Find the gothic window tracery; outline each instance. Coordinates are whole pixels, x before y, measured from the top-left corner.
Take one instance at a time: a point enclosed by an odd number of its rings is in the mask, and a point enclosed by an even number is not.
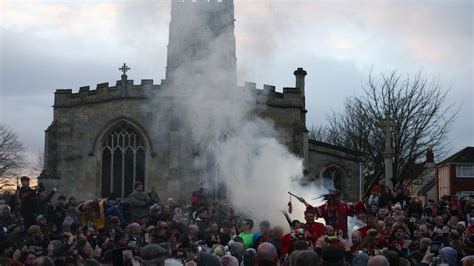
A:
[[[323,186],[327,189],[336,189],[342,191],[342,185],[344,174],[343,170],[342,169],[338,167],[333,165],[328,167],[323,170],[322,175]]]
[[[144,184],[145,170],[145,145],[143,137],[135,130],[131,127],[125,124],[121,124],[113,129],[104,139],[102,146],[102,166],[101,193],[104,198],[112,194],[117,197],[127,197],[133,190],[134,183],[138,181]]]

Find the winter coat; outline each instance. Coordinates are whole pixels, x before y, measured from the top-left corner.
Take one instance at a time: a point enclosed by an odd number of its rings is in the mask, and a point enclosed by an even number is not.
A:
[[[143,193],[139,193],[135,192],[131,194],[130,194],[126,201],[129,205],[130,212],[132,216],[132,219],[140,219],[148,216],[149,208],[149,206],[151,202],[150,198],[147,193],[141,192]]]
[[[38,196],[37,199],[35,210],[35,216],[43,215],[44,217],[48,217],[48,213],[50,201],[53,196],[55,193],[55,191],[51,191],[48,195],[44,197],[42,196]]]

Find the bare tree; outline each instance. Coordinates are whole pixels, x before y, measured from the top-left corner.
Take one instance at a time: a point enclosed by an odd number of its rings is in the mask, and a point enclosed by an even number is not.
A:
[[[381,74],[377,80],[370,74],[362,96],[358,97],[351,97],[345,100],[344,113],[334,113],[329,116],[327,142],[349,148],[366,153],[368,157],[367,165],[369,174],[377,176],[383,173],[384,165],[382,153],[384,149],[384,134],[382,129],[377,126],[378,122],[383,118],[385,112],[390,112],[395,125],[392,132],[392,145],[394,152],[393,162],[394,166],[394,184],[413,177],[412,173],[417,164],[430,147],[438,156],[443,153],[448,133],[456,119],[459,109],[451,104],[446,104],[446,97],[449,90],[442,89],[438,79],[426,79],[420,72],[413,76],[403,76],[394,71],[388,74]]]
[[[39,152],[36,158],[36,160],[32,166],[32,170],[33,170],[36,176],[39,176],[42,172],[44,169],[44,152]]]
[[[320,126],[315,126],[313,125],[309,131],[309,138],[318,141],[327,142],[329,137],[329,132],[328,127]]]
[[[0,176],[9,175],[14,174],[24,166],[24,148],[22,144],[18,139],[18,135],[5,125],[0,123]]]

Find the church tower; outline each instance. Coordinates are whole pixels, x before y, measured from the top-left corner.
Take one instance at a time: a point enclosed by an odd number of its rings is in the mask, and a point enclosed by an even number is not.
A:
[[[172,0],[171,19],[169,31],[169,41],[167,59],[166,78],[168,82],[174,85],[182,85],[188,82],[195,86],[196,83],[207,84],[210,82],[220,85],[236,85],[236,60],[234,26],[234,7],[233,0]]]

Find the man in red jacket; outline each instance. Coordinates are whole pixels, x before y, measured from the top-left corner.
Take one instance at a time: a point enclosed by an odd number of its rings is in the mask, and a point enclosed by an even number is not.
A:
[[[309,241],[311,241],[314,245],[317,240],[317,239],[323,235],[324,228],[324,224],[314,221],[318,218],[317,213],[317,209],[312,208],[308,208],[304,213],[306,222],[305,227],[305,238]]]

